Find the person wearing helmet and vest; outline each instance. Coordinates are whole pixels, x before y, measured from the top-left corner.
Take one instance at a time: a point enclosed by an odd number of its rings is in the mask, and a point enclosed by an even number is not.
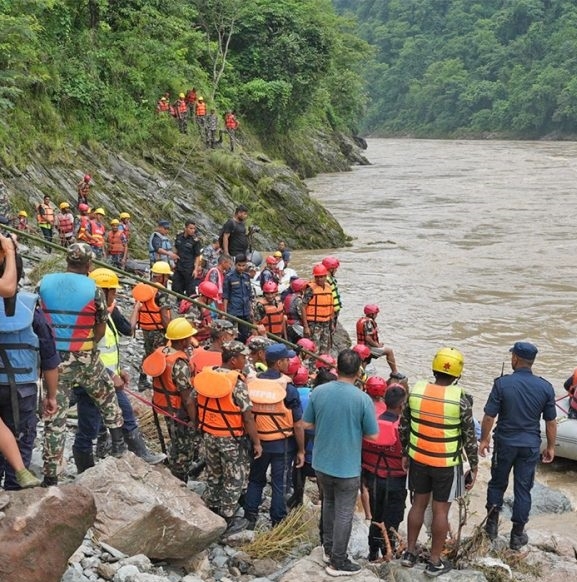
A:
[[[217,265],[209,269],[204,280],[212,283],[217,286],[219,293],[218,297],[215,301],[216,306],[220,311],[225,311],[225,307],[222,295],[223,291],[224,281],[226,275],[230,270],[233,264],[233,260],[231,256],[225,253],[218,256]]]
[[[98,343],[100,358],[115,386],[118,403],[121,409],[124,422],[123,431],[125,441],[129,450],[150,464],[158,464],[167,457],[162,454],[155,454],[149,451],[140,432],[135,414],[130,401],[123,389],[129,385],[130,379],[126,370],[121,368],[120,361],[119,336],[131,337],[134,331],[128,320],[122,315],[115,302],[116,292],[120,287],[118,276],[108,268],[97,268],[91,272],[89,276],[103,292],[106,298],[109,314],[105,334]],[[73,457],[79,474],[94,465],[93,440],[98,437],[97,455],[100,451],[102,457],[106,455],[107,444],[107,432],[100,434],[101,416],[96,406],[81,385],[73,387],[76,398],[78,414],[78,426],[73,447]]]
[[[16,224],[15,226],[19,231],[30,232],[31,230],[29,223],[28,214],[25,210],[21,210],[18,212]]]
[[[214,367],[206,367],[195,375],[193,392],[196,424],[203,437],[206,465],[206,488],[202,497],[209,508],[224,518],[228,526],[225,534],[231,534],[246,528],[249,520],[235,515],[241,497],[246,491],[250,462],[248,437],[252,443],[253,459],[258,459],[262,454],[262,448],[252,411],[252,406],[247,387],[242,371],[246,363],[246,357],[249,353],[248,348],[238,341],[224,342],[222,349],[222,365]]]
[[[131,221],[130,223],[131,215],[127,212],[121,212],[119,215],[119,230],[124,233],[127,241],[130,240],[131,228]]]
[[[168,458],[168,465],[173,475],[186,483],[196,460],[197,447],[194,426],[195,411],[192,397],[192,372],[189,362],[189,352],[191,345],[191,340],[196,331],[185,318],[180,317],[171,321],[167,327],[165,336],[168,341],[167,345],[158,348],[143,361],[143,370],[153,376],[153,404],[171,416],[165,416],[171,443]]]
[[[132,289],[132,295],[136,302],[130,320],[132,327],[139,327],[142,331],[144,343],[144,353],[143,360],[157,348],[165,344],[164,334],[171,319],[171,303],[168,294],[156,287],[145,283],[139,283]],[[168,264],[161,261],[156,261],[151,268],[151,281],[157,285],[165,287],[172,272]],[[141,371],[139,378],[138,387],[141,392],[150,388],[146,375]]]
[[[114,385],[99,356],[97,344],[105,335],[108,316],[108,309],[103,291],[87,276],[91,269],[92,252],[90,247],[84,243],[72,243],[67,250],[67,272],[44,275],[38,288],[42,309],[53,328],[61,362],[59,369],[58,411],[46,419],[44,433],[44,482],[45,486],[58,484],[58,471],[62,469],[66,436],[66,420],[70,393],[74,385],[82,385],[97,406],[110,433],[112,441],[111,452],[113,456],[120,457],[126,449],[122,430],[123,422],[122,415],[117,399]]]
[[[340,265],[340,261],[335,256],[328,256],[322,259],[322,263],[326,268],[328,272],[327,281],[331,288],[333,298],[334,310],[334,323],[335,327],[342,307],[342,302],[340,293],[338,287],[338,283],[336,277],[336,272]]]
[[[308,338],[310,335],[310,329],[307,320],[304,295],[308,287],[308,281],[297,277],[291,280],[288,292],[283,299],[283,306],[287,321],[287,338],[293,343],[297,343],[299,339],[303,337]]]
[[[75,238],[77,242],[84,242],[90,245],[90,237],[87,231],[87,229],[90,219],[89,214],[90,208],[87,204],[83,204],[83,203],[78,205],[79,214],[76,218],[75,223]]]
[[[259,277],[259,284],[264,293],[263,285],[270,281],[278,285],[280,281],[277,270],[278,260],[275,256],[271,255],[266,257],[265,266],[262,270]]]
[[[189,116],[194,117],[195,113],[195,107],[197,99],[197,92],[195,86],[191,89],[187,90],[185,97],[185,100],[187,104]]]
[[[74,240],[74,217],[70,209],[70,204],[67,202],[62,202],[59,206],[59,212],[55,215],[54,226],[59,233],[60,243],[63,247],[68,247]]]
[[[316,373],[316,358],[308,354],[304,351],[300,351],[299,356],[301,358],[302,364],[308,371],[311,375]],[[301,349],[314,354],[318,353],[318,347],[313,341],[308,338],[300,338],[296,343]]]
[[[185,99],[185,94],[181,92],[176,100],[173,105],[173,109],[178,125],[179,131],[184,134],[188,133],[187,132],[188,116],[188,106]]]
[[[175,292],[191,296],[195,291],[195,281],[200,272],[201,247],[201,243],[196,230],[196,224],[191,218],[185,221],[184,231],[178,234],[175,240],[174,249],[178,257],[178,260],[175,265],[172,283],[172,288]]]
[[[400,418],[406,399],[406,391],[400,384],[388,385],[382,377],[373,376],[368,379],[365,386],[367,394],[374,400],[379,430],[378,441],[363,441],[362,453],[363,483],[368,490],[368,496],[372,521],[369,531],[369,561],[377,561],[380,553],[386,558],[387,550],[382,531],[376,524],[383,524],[385,528],[393,555],[399,543],[398,530],[404,516],[406,493],[406,472],[402,466],[402,449],[398,429]]]
[[[317,345],[321,353],[330,353],[333,344],[334,322],[334,301],[331,286],[327,281],[328,271],[324,265],[320,264],[316,264],[313,268],[313,278],[308,284],[307,293],[304,298],[306,305],[305,310],[308,326],[310,330],[310,337]]]
[[[77,201],[77,206],[80,206],[80,204],[88,204],[88,197],[90,193],[90,189],[92,184],[91,175],[85,174],[82,179],[77,185],[77,192],[78,196]]]
[[[159,114],[168,114],[170,110],[170,106],[169,102],[165,96],[162,96],[158,101],[156,107],[156,112]]]
[[[95,258],[99,259],[105,257],[105,253],[106,249],[105,246],[106,226],[104,222],[105,212],[103,208],[99,207],[93,211],[94,218],[90,219],[86,228],[86,233],[90,242],[90,245]]]
[[[253,406],[252,410],[263,451],[262,456],[251,464],[248,488],[244,501],[245,516],[249,521],[249,528],[254,529],[258,515],[258,510],[261,503],[263,490],[267,482],[267,472],[270,466],[272,494],[270,509],[270,516],[273,527],[282,521],[288,515],[285,499],[290,486],[293,461],[298,469],[304,464],[304,430],[302,420],[302,411],[299,393],[287,374],[289,362],[296,354],[282,343],[276,343],[266,348],[267,371],[259,373],[257,377],[248,381],[248,390]]]
[[[448,562],[440,559],[449,529],[448,514],[452,502],[474,486],[478,465],[477,442],[471,404],[464,391],[458,384],[464,365],[463,355],[455,348],[445,347],[436,352],[432,362],[434,382],[418,381],[410,391],[400,426],[400,433],[403,450],[403,469],[408,470],[408,487],[413,497],[412,505],[407,518],[408,524],[407,547],[401,562],[404,567],[412,567],[417,561],[416,546],[417,540],[431,496],[433,516],[431,553],[425,572],[430,577],[435,577],[449,571],[453,566]],[[469,462],[470,471],[466,483],[463,476],[463,452]]]
[[[263,326],[267,332],[281,337],[286,339],[286,319],[282,302],[278,299],[278,284],[271,280],[264,283],[262,288],[264,296],[257,299],[254,306],[254,321]]]
[[[105,242],[106,254],[111,265],[119,269],[124,269],[126,264],[128,249],[128,241],[124,232],[119,229],[120,222],[117,218],[110,221],[110,230],[106,233]]]
[[[49,242],[52,242],[53,234],[53,228],[55,213],[54,207],[52,206],[49,195],[45,195],[43,198],[43,202],[37,205],[37,222],[44,239]],[[46,250],[49,255],[52,251],[51,247],[46,246]]]
[[[232,341],[236,337],[238,332],[236,328],[230,321],[222,319],[213,319],[210,325],[210,340],[207,346],[200,346],[195,349],[190,360],[193,371],[195,374],[201,371],[206,367],[220,366],[222,363],[222,347],[224,343]]]
[[[369,349],[366,345],[362,344],[357,344],[351,348],[358,354],[361,359],[361,366],[359,376],[354,384],[362,390],[365,390],[365,384],[369,376],[366,369],[367,365],[370,360],[371,354]]]
[[[219,295],[217,286],[211,282],[203,281],[198,285],[198,294],[192,297],[196,303],[183,299],[180,303],[178,312],[190,321],[197,330],[195,338],[200,344],[209,339],[211,335],[211,325],[214,312],[210,307]]]
[[[195,107],[195,117],[196,121],[199,131],[201,139],[204,143],[206,140],[206,134],[207,112],[207,107],[203,97],[198,95],[197,100]]]
[[[536,467],[540,460],[544,463],[551,463],[555,456],[555,446],[557,430],[555,392],[551,384],[546,380],[533,374],[532,367],[538,351],[537,347],[530,342],[518,341],[510,348],[512,373],[496,378],[485,406],[481,427],[480,454],[484,457],[489,449],[492,429],[497,416],[497,425],[493,434],[493,454],[491,466],[491,478],[488,484],[486,506],[488,514],[484,530],[492,541],[497,538],[500,512],[512,469],[514,481],[514,496],[511,519],[512,523],[509,546],[513,550],[519,550],[529,542],[524,528],[529,519],[531,507],[531,492],[534,482]],[[540,421],[542,417],[545,423],[546,447],[540,456],[541,434]]]
[[[370,349],[373,358],[378,358],[384,355],[391,370],[391,375],[398,379],[402,378],[398,371],[394,353],[392,348],[383,345],[379,339],[376,318],[380,310],[378,306],[374,304],[367,304],[364,308],[364,316],[359,319],[356,324],[357,344],[366,344]]]
[[[168,233],[170,229],[170,222],[166,220],[159,220],[157,224],[157,228],[150,237],[148,243],[149,257],[151,266],[158,261],[164,261],[172,267],[177,259],[178,261],[178,255],[172,250],[173,246],[168,236]]]

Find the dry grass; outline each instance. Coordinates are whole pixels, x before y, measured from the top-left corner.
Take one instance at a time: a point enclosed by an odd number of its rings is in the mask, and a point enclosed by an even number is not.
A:
[[[31,285],[36,286],[43,276],[50,273],[59,272],[64,272],[66,268],[65,262],[63,257],[60,253],[54,252],[33,267],[27,274]]]

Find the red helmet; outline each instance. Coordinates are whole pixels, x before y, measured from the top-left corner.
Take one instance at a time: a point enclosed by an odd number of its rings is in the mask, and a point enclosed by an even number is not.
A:
[[[82,203],[78,205],[78,207],[79,211],[84,212],[86,212],[90,209],[88,205],[83,203]]]
[[[262,289],[263,293],[277,293],[278,289],[278,284],[275,282],[271,280],[264,282]]]
[[[337,361],[332,355],[328,354],[322,354],[318,357],[321,359],[317,359],[315,364],[317,369],[324,368],[332,368],[336,367]]]
[[[297,373],[298,369],[302,366],[302,363],[298,355],[294,355],[289,361],[289,365],[287,371],[287,375],[292,376]]]
[[[323,265],[328,269],[336,269],[340,266],[340,262],[339,261],[336,257],[332,256],[326,256],[322,261],[322,265]]]
[[[91,176],[87,174],[84,177],[84,181],[86,182],[90,182],[91,180]]]
[[[293,375],[292,382],[295,386],[303,386],[307,384],[309,377],[309,373],[306,367],[300,366],[295,374]]]
[[[357,344],[351,349],[358,354],[363,361],[370,357],[371,353],[369,347],[364,344]]]
[[[217,285],[209,281],[204,281],[199,284],[198,288],[198,292],[202,295],[207,297],[213,300],[217,300],[219,295],[219,291]]]
[[[292,291],[295,292],[299,292],[303,290],[308,284],[308,282],[304,279],[298,278],[291,281],[290,286]]]
[[[316,352],[317,350],[317,346],[314,341],[311,340],[307,338],[302,338],[297,341],[297,345],[306,350],[312,352]]]
[[[319,277],[328,275],[328,271],[326,267],[322,264],[319,263],[314,266],[312,272],[313,276],[317,276]]]
[[[275,265],[278,263],[278,259],[275,257],[271,255],[266,257],[266,264],[269,265]]]
[[[364,311],[365,315],[376,315],[378,314],[380,310],[377,304],[368,304],[364,306]]]
[[[381,397],[384,395],[387,388],[387,384],[385,380],[381,377],[377,376],[372,376],[367,379],[365,383],[365,390],[369,396],[374,398]]]

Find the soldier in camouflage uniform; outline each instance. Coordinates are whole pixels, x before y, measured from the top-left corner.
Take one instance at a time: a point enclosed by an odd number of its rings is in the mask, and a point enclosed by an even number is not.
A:
[[[204,439],[207,486],[202,498],[212,511],[222,516],[228,524],[226,535],[245,529],[249,521],[235,515],[241,497],[246,491],[248,474],[250,465],[249,438],[252,443],[253,458],[261,457],[262,449],[251,410],[252,406],[249,398],[247,385],[241,372],[244,368],[249,350],[241,342],[231,341],[223,344],[222,353],[222,366],[215,369],[206,368],[195,377],[194,384],[195,419]],[[220,374],[229,381],[230,391],[222,397],[217,380]]]
[[[56,485],[62,464],[66,437],[66,420],[71,390],[74,385],[82,385],[98,407],[105,425],[110,431],[112,442],[111,454],[119,458],[126,449],[122,432],[123,420],[121,411],[117,401],[114,385],[101,360],[96,345],[105,334],[108,311],[104,294],[87,275],[91,267],[92,252],[89,245],[82,243],[73,243],[67,250],[67,272],[46,275],[39,283],[38,292],[41,302],[41,307],[53,329],[61,363],[59,367],[59,389],[57,395],[58,411],[46,420],[45,425],[43,454],[44,468],[44,486]]]
[[[258,373],[266,371],[267,369],[265,354],[266,348],[275,343],[272,339],[264,336],[253,336],[248,339],[247,346],[250,350],[250,354],[246,361],[246,364],[243,372],[246,378],[254,378]]]

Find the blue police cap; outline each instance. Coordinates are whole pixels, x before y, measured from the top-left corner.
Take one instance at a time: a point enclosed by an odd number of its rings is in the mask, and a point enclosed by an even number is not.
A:
[[[159,220],[157,224],[162,227],[166,228],[170,228],[171,225],[169,221],[167,220]]]
[[[513,353],[519,357],[526,360],[534,360],[538,352],[537,347],[533,344],[529,342],[517,342],[508,350]]]
[[[275,362],[276,361],[285,358],[292,358],[297,354],[293,350],[289,350],[284,344],[280,343],[276,343],[266,348],[265,355],[267,361]]]

